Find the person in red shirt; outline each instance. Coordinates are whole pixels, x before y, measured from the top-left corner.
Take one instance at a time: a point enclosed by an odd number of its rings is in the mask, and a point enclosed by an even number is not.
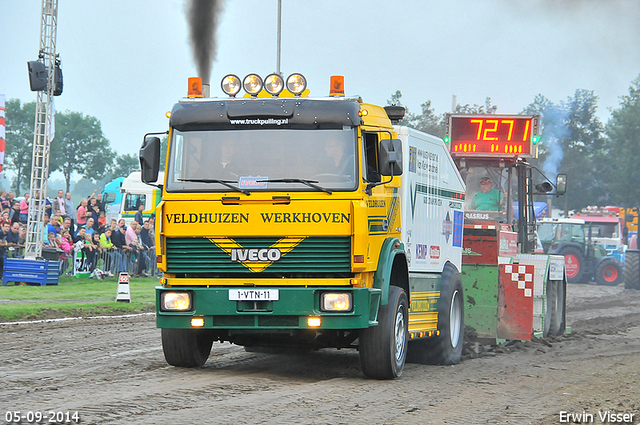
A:
[[[98,229],[99,233],[104,233],[104,232],[106,229],[107,222],[107,218],[105,217],[105,213],[104,211],[100,211],[98,218]]]
[[[80,205],[77,210],[76,221],[76,234],[80,228],[86,225],[87,218],[92,216],[92,213],[87,209],[88,203],[87,199],[85,198],[81,200]]]

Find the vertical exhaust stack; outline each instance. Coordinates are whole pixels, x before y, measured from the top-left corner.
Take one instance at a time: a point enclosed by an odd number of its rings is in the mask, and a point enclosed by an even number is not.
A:
[[[202,92],[203,98],[209,98],[210,96],[210,84],[206,83],[203,83],[202,86]]]
[[[189,38],[198,75],[203,80],[203,92],[205,83],[208,91],[202,95],[206,98],[210,96],[208,90],[211,74],[212,65],[216,58],[217,49],[216,36],[217,27],[223,10],[224,0],[191,0],[186,3],[185,11],[189,27]]]

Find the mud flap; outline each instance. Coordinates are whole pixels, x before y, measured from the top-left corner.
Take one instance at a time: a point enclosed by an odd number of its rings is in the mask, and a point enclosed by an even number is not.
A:
[[[369,290],[370,297],[369,320],[369,326],[374,326],[378,325],[378,312],[381,304],[382,290],[373,288]]]
[[[512,264],[499,264],[498,316],[497,335],[499,339],[526,340],[531,340],[533,328],[533,305],[534,265]]]

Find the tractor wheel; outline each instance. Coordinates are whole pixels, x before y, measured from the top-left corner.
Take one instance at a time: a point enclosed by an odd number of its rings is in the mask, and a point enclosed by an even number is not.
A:
[[[640,251],[636,250],[627,250],[625,256],[624,275],[625,289],[635,289],[640,290],[640,272],[639,268],[640,256]]]
[[[584,280],[585,262],[584,255],[576,247],[566,247],[559,253],[565,257],[565,267],[568,283],[587,283],[582,281]]]
[[[548,279],[546,283],[545,292],[545,312],[543,333],[543,337],[549,336],[551,327],[551,324],[554,319],[554,313],[556,302],[556,286],[554,281]]]
[[[438,325],[439,335],[428,339],[412,341],[409,344],[408,362],[430,364],[456,364],[460,361],[463,347],[464,327],[464,306],[462,281],[459,273],[454,267],[446,265],[442,275],[441,293],[438,305]]]
[[[623,270],[621,265],[616,260],[612,259],[608,259],[601,261],[596,270],[596,280],[597,284],[602,285],[611,286],[615,286],[622,282],[623,278]]]
[[[214,335],[211,331],[202,329],[162,329],[161,332],[162,345],[165,358],[170,365],[180,367],[198,367],[203,365],[209,357],[214,337]]]
[[[406,293],[402,288],[395,286],[390,286],[388,304],[380,306],[378,317],[378,325],[362,330],[359,337],[360,360],[363,372],[366,376],[377,379],[392,379],[400,376],[406,359],[408,336],[408,301]]]
[[[549,325],[549,335],[559,335],[563,333],[565,329],[565,315],[564,311],[566,302],[565,297],[565,284],[563,280],[552,281],[552,283],[554,294],[554,299],[549,307],[552,312],[551,317],[551,321]]]

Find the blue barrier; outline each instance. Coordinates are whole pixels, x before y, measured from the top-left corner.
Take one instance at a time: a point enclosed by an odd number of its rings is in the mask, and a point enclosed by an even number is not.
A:
[[[2,280],[2,284],[6,286],[8,282],[16,282],[37,283],[42,286],[49,285],[58,285],[59,279],[59,272],[60,262],[51,260],[39,260],[27,259],[5,258],[4,263]]]

